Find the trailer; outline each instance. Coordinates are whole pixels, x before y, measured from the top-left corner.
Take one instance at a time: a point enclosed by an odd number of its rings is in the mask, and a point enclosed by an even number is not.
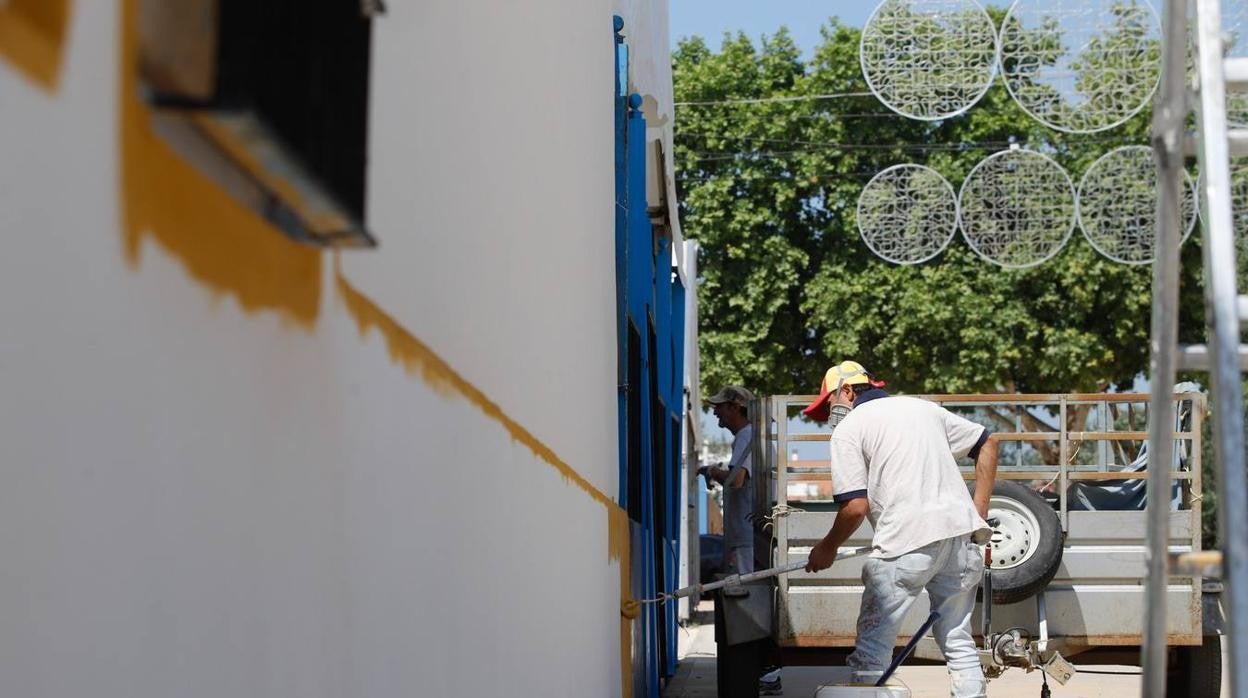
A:
[[[1041,670],[1063,684],[1081,663],[1139,664],[1147,611],[1145,588],[1147,553],[1145,485],[1148,477],[1147,394],[922,395],[993,430],[1002,446],[989,520],[993,524],[991,590],[983,589],[973,624],[985,673],[992,678],[1011,668],[1027,671]],[[756,420],[755,462],[764,464],[753,478],[757,565],[784,565],[804,558],[830,528],[838,506],[831,501],[827,442],[832,429],[803,419],[799,412],[813,396],[774,396],[762,399],[751,414]],[[862,559],[845,560],[818,574],[788,574],[737,598],[722,597],[721,657],[732,657],[736,644],[757,648],[761,627],[767,627],[770,644],[781,653],[786,664],[839,664],[852,649],[862,590]],[[1217,696],[1221,667],[1217,581],[1191,575],[1171,578],[1166,588],[1166,641],[1175,654],[1169,678],[1173,693],[1190,696]],[[1168,551],[1172,557],[1202,551],[1202,439],[1206,402],[1201,392],[1175,392],[1174,457],[1168,465]],[[899,632],[900,646],[930,613],[924,594],[910,610]],[[866,521],[845,544],[845,550],[870,544],[873,530]],[[917,659],[941,660],[935,642],[928,636],[918,644]],[[973,485],[973,463],[959,463],[969,487]],[[747,613],[736,607],[754,604]]]

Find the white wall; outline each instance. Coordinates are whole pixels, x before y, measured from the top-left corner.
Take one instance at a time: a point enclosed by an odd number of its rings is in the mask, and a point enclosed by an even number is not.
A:
[[[307,323],[200,278],[193,252],[141,235],[136,257],[126,258],[119,32],[122,2],[75,2],[58,87],[40,90],[0,57],[0,230],[8,244],[0,260],[0,685],[12,696],[162,696],[617,695],[621,689],[619,564],[610,557],[608,519],[619,476],[616,460],[611,8],[607,0],[545,2],[540,8],[502,1],[394,3],[375,27],[369,222],[382,247],[343,255],[340,279],[328,254],[322,260],[315,318]],[[395,320],[394,328],[361,330],[360,301]],[[414,361],[403,340],[434,352]]]
[[[619,488],[615,444],[615,356],[613,61],[611,13],[605,2],[574,0],[529,3],[444,1],[394,4],[385,18],[375,23],[372,134],[374,145],[369,166],[369,220],[382,236],[382,254],[345,256],[346,276],[442,355],[454,358],[455,367],[606,493]],[[569,423],[570,409],[583,419]]]

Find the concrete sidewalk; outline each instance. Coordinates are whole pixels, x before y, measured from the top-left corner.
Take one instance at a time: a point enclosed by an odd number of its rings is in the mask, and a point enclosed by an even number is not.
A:
[[[713,698],[717,695],[716,678],[716,649],[710,601],[702,601],[694,618],[699,622],[679,630],[678,654],[681,660],[676,674],[662,693],[665,698]],[[1122,672],[1129,675],[1109,675],[1078,673],[1065,687],[1049,681],[1053,698],[1127,698],[1141,694],[1141,681],[1138,667],[1124,666],[1084,666],[1081,670]],[[949,689],[945,668],[941,666],[904,666],[896,675],[912,690],[914,698],[947,698]],[[1034,698],[1040,695],[1042,682],[1040,672],[1025,673],[1021,670],[1009,670],[1000,678],[990,682],[988,694],[994,698]],[[819,686],[827,680],[828,669],[819,667],[787,667],[781,673],[785,696],[793,698],[811,698]]]

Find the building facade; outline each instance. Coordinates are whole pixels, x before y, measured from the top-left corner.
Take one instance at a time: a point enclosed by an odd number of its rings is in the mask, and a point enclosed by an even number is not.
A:
[[[692,262],[680,237],[670,165],[672,100],[665,1],[599,0],[386,2],[347,0],[349,19],[291,17],[286,0],[8,0],[0,8],[0,228],[11,245],[0,258],[0,481],[0,671],[7,696],[125,696],[656,695],[661,677],[674,669],[676,605],[649,606],[635,619],[621,613],[622,601],[676,587],[680,580],[686,420],[697,340],[685,295]],[[628,385],[630,348],[648,380]],[[630,321],[646,346],[628,344]]]

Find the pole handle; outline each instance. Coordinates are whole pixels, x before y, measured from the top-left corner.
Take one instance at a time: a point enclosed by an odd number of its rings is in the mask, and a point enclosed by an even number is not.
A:
[[[770,578],[805,568],[807,561],[803,559],[763,570],[739,575],[732,575],[720,580],[703,585],[693,585],[679,589],[671,594],[670,598],[680,598],[739,584]],[[835,562],[862,556],[868,554],[874,549],[870,546],[863,546],[838,554]]]

